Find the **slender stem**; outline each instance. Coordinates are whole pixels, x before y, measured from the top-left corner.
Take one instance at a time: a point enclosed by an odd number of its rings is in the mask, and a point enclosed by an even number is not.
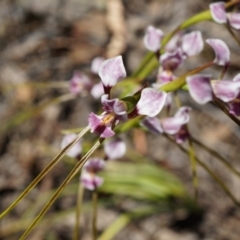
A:
[[[191,137],[191,139],[193,142],[201,147],[212,155],[228,168],[229,170],[230,171],[235,174],[239,177],[240,177],[240,172],[237,171],[228,161],[217,152],[204,144],[193,137]]]
[[[75,226],[73,240],[79,240],[80,238],[80,220],[82,207],[82,203],[84,192],[84,188],[82,184],[81,183],[80,181],[78,188],[77,200],[76,207],[76,213]]]
[[[189,147],[188,151],[191,164],[192,175],[193,181],[194,191],[194,195],[196,202],[198,199],[198,185],[197,170],[196,165],[197,167],[196,161],[195,154],[191,138],[188,139]]]
[[[92,224],[92,239],[95,240],[97,239],[97,213],[98,209],[97,211],[98,205],[98,193],[96,189],[95,189],[92,194],[92,199],[93,209]]]
[[[98,140],[94,145],[82,158],[76,165],[61,185],[54,194],[50,200],[46,203],[44,207],[39,214],[28,228],[21,237],[20,240],[24,240],[34,227],[44,215],[52,205],[67,185],[72,179],[80,170],[82,167],[87,161],[90,156],[101,144],[104,140],[102,138]]]
[[[0,218],[2,218],[4,216],[10,211],[27,195],[36,185],[55,165],[59,162],[62,158],[82,137],[83,136],[90,130],[89,126],[85,128],[78,134],[78,135],[75,140],[68,145],[54,158],[51,161],[44,169],[32,182],[20,195],[4,212],[0,214]]]
[[[199,165],[200,166],[205,169],[205,170],[218,184],[221,188],[235,204],[239,207],[240,207],[240,202],[238,202],[238,201],[228,188],[218,175],[213,172],[206,164],[196,157],[195,158],[196,160]],[[164,134],[165,137],[173,143],[183,152],[187,154],[188,154],[188,151],[183,147],[179,144],[178,144],[171,138],[168,135]]]

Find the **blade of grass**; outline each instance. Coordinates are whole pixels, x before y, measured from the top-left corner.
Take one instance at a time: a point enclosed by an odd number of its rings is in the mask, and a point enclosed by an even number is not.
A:
[[[33,181],[20,195],[4,212],[0,214],[0,219],[13,209],[25,196],[29,193],[44,176],[55,166],[70,149],[78,142],[80,138],[88,132],[90,128],[88,125],[83,131],[79,133],[75,140],[68,145],[53,159],[51,161],[44,169]]]
[[[94,145],[82,158],[76,165],[61,185],[54,194],[50,200],[46,203],[44,207],[35,219],[27,229],[21,237],[20,240],[22,240],[26,238],[27,236],[35,226],[48,210],[50,208],[57,198],[67,185],[72,179],[80,170],[82,167],[87,161],[90,156],[101,144],[104,140],[105,139],[99,139]]]

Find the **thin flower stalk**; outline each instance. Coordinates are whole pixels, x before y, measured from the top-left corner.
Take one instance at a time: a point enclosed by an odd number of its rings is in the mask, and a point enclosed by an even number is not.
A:
[[[37,184],[51,169],[55,166],[70,149],[90,130],[90,128],[88,127],[86,127],[86,128],[81,131],[83,132],[80,132],[75,140],[69,144],[53,159],[52,160],[44,169],[32,182],[20,195],[2,214],[1,212],[0,218],[2,218],[4,216],[9,212],[26,196]]]
[[[50,200],[46,203],[44,207],[38,215],[27,229],[23,234],[20,239],[21,240],[25,239],[31,231],[36,225],[44,215],[49,209],[67,185],[80,170],[94,151],[99,147],[104,140],[103,138],[100,138],[93,146],[82,158],[75,166],[67,177],[61,185],[56,191]]]

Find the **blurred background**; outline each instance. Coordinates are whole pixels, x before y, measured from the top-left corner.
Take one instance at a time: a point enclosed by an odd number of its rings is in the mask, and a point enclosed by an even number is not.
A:
[[[68,84],[75,70],[79,70],[90,76],[94,83],[100,82],[98,76],[92,74],[90,70],[92,58],[99,56],[106,58],[122,55],[129,76],[137,67],[146,53],[143,43],[143,36],[147,26],[152,25],[168,33],[181,22],[199,12],[208,9],[210,1],[192,0],[90,0],[0,0],[0,211],[5,210],[60,150],[63,129],[86,127],[89,112],[98,110],[99,101],[88,94],[74,97],[69,96]],[[113,183],[111,187],[103,187],[100,194],[98,229],[101,236],[108,227],[110,232],[115,232],[109,226],[117,220],[116,226],[120,228],[112,235],[112,239],[150,240],[216,240],[238,240],[240,235],[239,221],[240,213],[238,208],[203,169],[198,168],[199,184],[199,207],[192,206],[193,189],[189,159],[177,147],[162,136],[154,136],[139,129],[135,129],[122,136],[128,144],[128,153],[115,166],[110,164],[110,171],[115,172],[121,180],[127,173],[136,187],[131,191],[127,189],[127,184],[116,180],[106,172],[106,184]],[[199,106],[194,103],[186,92],[179,92],[183,105],[190,105],[193,109],[189,126],[191,133],[208,146],[216,150],[232,163],[236,169],[240,169],[239,144],[240,132],[238,126],[212,105]],[[64,158],[13,211],[0,221],[0,239],[18,239],[52,193],[61,183],[70,171],[75,163],[72,159]],[[30,235],[28,239],[71,239],[75,221],[74,212],[78,181],[76,177],[52,207],[47,216]],[[231,49],[231,68],[224,78],[231,79],[240,70],[239,47],[225,28],[212,22],[203,22],[186,30],[201,30],[204,38],[222,38]],[[210,168],[218,174],[240,201],[240,180],[206,152],[196,148],[199,158],[208,164]],[[84,213],[82,217],[81,239],[91,239],[91,193],[86,191],[84,199]],[[214,55],[207,46],[202,54],[188,60],[179,70],[178,74],[184,73],[212,59]],[[218,68],[205,71],[219,77],[220,70]],[[124,170],[128,161],[136,165],[129,165],[129,172]],[[90,135],[85,144],[87,149],[92,139]],[[156,187],[150,195],[145,188]],[[121,227],[121,220],[124,216],[128,221]],[[155,79],[156,72],[149,76],[150,81]],[[139,183],[145,178],[149,185]]]

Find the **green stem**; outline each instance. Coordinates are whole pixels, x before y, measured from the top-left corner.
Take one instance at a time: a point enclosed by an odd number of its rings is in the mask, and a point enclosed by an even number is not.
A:
[[[75,140],[68,145],[53,159],[51,161],[44,169],[32,182],[20,195],[4,212],[0,214],[0,219],[13,209],[25,196],[29,193],[44,176],[59,162],[62,158],[82,137],[83,136],[88,132],[90,128],[88,127],[86,127],[83,131],[79,133]]]
[[[84,192],[84,188],[82,184],[81,183],[80,181],[78,188],[77,200],[76,207],[76,216],[75,223],[74,234],[73,239],[75,240],[79,240],[80,238],[80,220],[82,207],[82,203]]]
[[[24,233],[21,237],[20,240],[24,240],[34,227],[40,220],[52,205],[67,185],[72,179],[80,170],[85,163],[86,163],[88,159],[91,155],[101,144],[104,140],[102,138],[98,140],[94,145],[82,158],[76,165],[61,185],[54,194],[50,200],[46,203],[44,207],[32,223]]]
[[[95,189],[92,194],[92,199],[93,209],[92,224],[92,239],[95,240],[97,239],[97,213],[98,209],[97,211],[98,207],[98,193],[96,189]]]
[[[236,176],[240,177],[240,172],[239,172],[224,158],[217,152],[209,147],[205,145],[204,144],[193,137],[191,137],[191,139],[193,142],[201,147],[206,151],[212,155],[228,168],[228,170],[232,172],[232,173],[238,175]]]
[[[220,177],[211,170],[206,164],[196,157],[195,158],[197,163],[203,168],[204,168],[207,173],[216,181],[221,188],[234,203],[239,207],[240,207],[240,202],[238,202],[238,201],[228,188],[220,178]],[[164,134],[165,137],[173,143],[183,152],[187,154],[188,154],[188,151],[179,144],[178,144],[171,138],[168,135]]]

